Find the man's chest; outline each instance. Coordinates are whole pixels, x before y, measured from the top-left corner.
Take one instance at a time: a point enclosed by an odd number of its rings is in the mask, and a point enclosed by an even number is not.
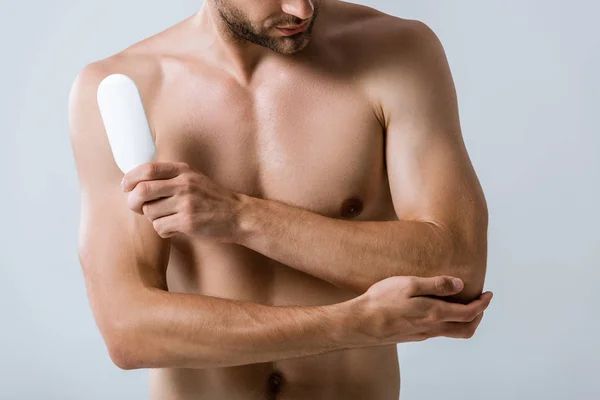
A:
[[[250,90],[241,88],[230,82],[204,80],[192,81],[188,87],[179,86],[171,93],[162,95],[154,110],[158,110],[153,119],[159,160],[186,162],[218,183],[232,190],[256,197],[276,200],[307,209],[327,216],[366,219],[379,215],[388,185],[385,168],[384,133],[369,101],[361,90],[351,84],[325,77],[306,77],[296,79],[288,76],[274,76],[272,80],[265,80]]]

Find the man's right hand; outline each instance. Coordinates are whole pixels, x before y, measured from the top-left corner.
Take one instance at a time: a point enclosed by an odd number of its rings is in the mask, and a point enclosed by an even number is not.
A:
[[[364,343],[365,338],[374,345],[421,341],[429,338],[441,336],[457,338],[468,338],[472,337],[483,316],[484,311],[491,302],[492,292],[485,292],[477,299],[467,304],[449,302],[429,296],[452,296],[462,291],[464,284],[460,279],[447,276],[425,277],[409,276],[394,276],[375,283],[362,295],[358,297],[360,317],[358,323],[358,331],[362,338],[358,340]],[[454,287],[454,280],[459,284]]]

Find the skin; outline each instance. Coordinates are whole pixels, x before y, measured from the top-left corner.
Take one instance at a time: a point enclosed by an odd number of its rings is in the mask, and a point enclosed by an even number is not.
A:
[[[401,381],[395,343],[419,341],[438,336],[472,338],[492,297],[490,292],[482,293],[487,259],[487,209],[485,199],[463,143],[454,88],[443,50],[435,34],[423,23],[390,16],[370,8],[336,0],[292,1],[207,0],[197,14],[108,58],[87,65],[74,81],[69,106],[71,139],[81,188],[80,258],[91,308],[112,360],[122,369],[149,368],[152,399],[398,399]],[[114,162],[95,99],[98,83],[112,72],[132,76],[140,89],[157,148],[157,162],[143,164],[123,175]],[[285,37],[274,27],[291,25],[309,21],[306,33]]]

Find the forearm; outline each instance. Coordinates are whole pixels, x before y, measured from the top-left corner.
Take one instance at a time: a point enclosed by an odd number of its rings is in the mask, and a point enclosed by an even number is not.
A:
[[[327,217],[279,202],[249,197],[245,199],[246,205],[240,216],[240,233],[238,243],[250,248],[291,267],[357,293],[362,293],[374,283],[388,277],[397,275],[429,277],[439,275],[450,275],[459,277],[465,281],[465,293],[473,292],[469,297],[477,297],[481,289],[472,272],[476,269],[481,270],[485,266],[473,264],[471,258],[467,263],[461,262],[450,235],[434,224],[416,221],[347,221]]]
[[[136,300],[137,306],[130,305],[126,323],[121,324],[122,334],[113,336],[112,351],[111,355],[116,364],[125,369],[140,368],[212,368],[265,362],[312,355],[349,347],[351,330],[348,322],[353,299],[348,302],[324,306],[278,307],[213,297],[152,290]]]

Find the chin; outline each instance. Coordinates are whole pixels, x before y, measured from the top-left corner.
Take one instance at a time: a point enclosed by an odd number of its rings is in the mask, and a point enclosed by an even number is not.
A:
[[[276,46],[272,50],[281,54],[290,55],[301,51],[310,43],[310,37],[303,36],[299,38],[287,37],[283,37],[278,40]]]

